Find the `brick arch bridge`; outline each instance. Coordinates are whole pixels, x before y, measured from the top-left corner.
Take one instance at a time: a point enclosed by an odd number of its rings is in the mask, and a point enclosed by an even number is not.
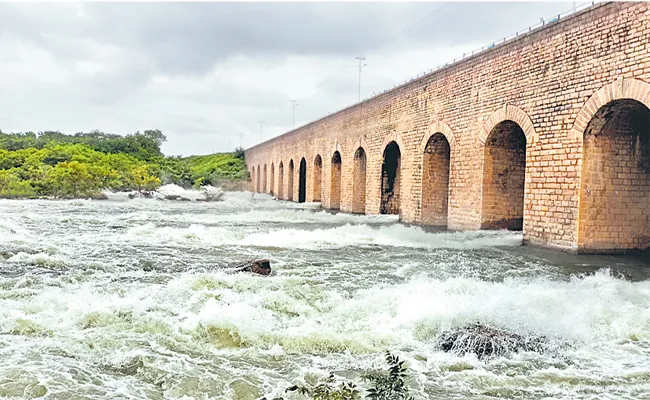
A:
[[[526,34],[246,150],[246,160],[252,176],[252,191],[271,193],[283,199],[301,200],[301,189],[307,202],[320,201],[322,207],[369,214],[397,211],[404,222],[440,226],[456,230],[497,229],[522,229],[525,242],[571,251],[604,253],[650,248],[650,3],[602,3]],[[293,168],[293,177],[287,176],[290,162],[298,166],[304,157],[307,169]],[[300,190],[300,170],[305,176]],[[381,203],[398,200],[391,207]]]

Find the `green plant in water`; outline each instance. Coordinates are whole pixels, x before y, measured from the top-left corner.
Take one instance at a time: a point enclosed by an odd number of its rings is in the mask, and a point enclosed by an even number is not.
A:
[[[370,383],[371,387],[367,391],[366,398],[372,400],[411,400],[414,398],[409,395],[409,390],[406,381],[408,377],[408,366],[396,356],[386,351],[386,361],[389,369],[382,371],[367,372],[361,376],[362,380]],[[337,382],[333,374],[330,374],[327,380],[314,386],[301,386],[295,385],[285,390],[288,392],[297,392],[314,400],[360,400],[360,395],[355,384],[345,380]]]
[[[373,386],[368,391],[367,399],[375,400],[412,400],[412,396],[408,395],[408,386],[405,384],[408,377],[408,368],[404,365],[406,361],[400,361],[398,357],[388,352],[386,354],[386,361],[389,366],[388,371],[384,371],[372,372],[362,375],[363,380],[371,382]]]
[[[347,381],[343,381],[337,384],[336,380],[333,374],[330,374],[326,381],[312,387],[300,386],[293,386],[287,389],[287,391],[296,391],[301,394],[309,397],[315,400],[359,400],[359,393],[354,384]]]

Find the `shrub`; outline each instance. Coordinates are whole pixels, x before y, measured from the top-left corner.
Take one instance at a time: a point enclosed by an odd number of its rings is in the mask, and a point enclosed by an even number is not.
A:
[[[406,381],[408,377],[408,369],[403,361],[389,352],[386,352],[386,361],[389,368],[385,371],[374,371],[364,373],[361,377],[362,380],[371,384],[367,391],[366,398],[372,400],[412,400]],[[337,381],[332,373],[326,380],[316,385],[299,386],[295,385],[287,389],[286,392],[297,392],[305,396],[314,400],[360,400],[360,395],[356,385],[350,381],[342,380]]]

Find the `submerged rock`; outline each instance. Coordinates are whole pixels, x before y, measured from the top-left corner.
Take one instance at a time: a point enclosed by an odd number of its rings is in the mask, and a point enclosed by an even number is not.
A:
[[[542,336],[524,336],[514,333],[501,330],[480,324],[475,324],[456,330],[443,332],[438,339],[438,344],[441,349],[446,352],[453,352],[461,356],[470,353],[477,355],[479,359],[494,356],[507,356],[514,352],[524,351],[545,352],[550,349],[546,338]]]
[[[140,198],[153,198],[154,196],[154,192],[150,191],[140,190],[142,191],[133,191],[128,193],[128,197],[129,199]]]
[[[10,258],[14,256],[15,255],[13,252],[7,251],[0,251],[0,258],[5,260]]]
[[[270,265],[270,261],[266,259],[262,259],[258,260],[251,260],[244,264],[237,267],[238,269],[234,272],[250,272],[261,275],[266,276],[270,275],[272,271]]]
[[[104,193],[102,192],[98,192],[100,193],[94,193],[88,196],[92,200],[108,200],[108,196]]]

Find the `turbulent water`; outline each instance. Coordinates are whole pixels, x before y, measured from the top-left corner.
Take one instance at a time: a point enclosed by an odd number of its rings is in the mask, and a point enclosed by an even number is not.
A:
[[[571,256],[520,246],[521,234],[506,232],[439,232],[399,224],[393,216],[356,216],[323,212],[317,205],[285,203],[250,193],[228,193],[220,203],[180,203],[151,200],[113,201],[0,201],[0,398],[99,399],[251,399],[280,396],[288,386],[334,373],[354,380],[365,369],[382,368],[386,349],[407,360],[411,370],[410,386],[418,399],[650,399],[650,275],[648,267],[628,259]],[[559,351],[543,354],[531,352],[480,360],[471,355],[460,356],[440,351],[435,342],[441,331],[462,327],[475,321],[524,335],[545,336]],[[269,258],[277,275],[268,277],[228,273],[228,266],[253,258]]]

